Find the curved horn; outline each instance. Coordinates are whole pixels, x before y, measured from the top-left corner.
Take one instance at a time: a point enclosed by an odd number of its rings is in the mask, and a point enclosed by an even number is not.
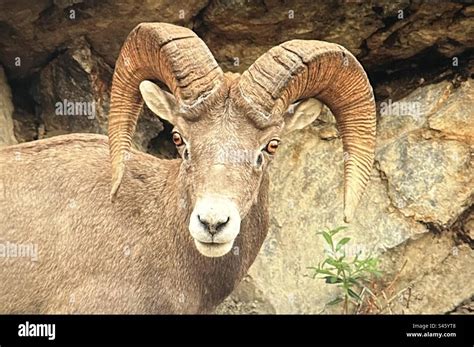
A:
[[[291,103],[303,98],[316,97],[327,105],[335,116],[342,139],[344,151],[344,218],[346,222],[350,221],[360,198],[368,182],[374,158],[376,122],[376,113],[373,92],[367,76],[362,67],[353,55],[343,47],[335,44],[319,41],[293,40],[272,48],[258,59],[240,78],[239,86],[242,97],[248,103],[258,105],[258,109],[248,113],[250,118],[262,126],[279,118]]]
[[[206,45],[189,29],[165,23],[142,23],[135,27],[129,35],[123,45],[116,64],[112,84],[108,134],[112,168],[112,180],[111,199],[113,200],[119,190],[125,167],[125,155],[130,150],[132,138],[143,102],[139,89],[139,84],[144,80],[158,80],[166,84],[181,106],[185,108],[190,108],[198,104],[209,96],[222,80],[222,72]]]

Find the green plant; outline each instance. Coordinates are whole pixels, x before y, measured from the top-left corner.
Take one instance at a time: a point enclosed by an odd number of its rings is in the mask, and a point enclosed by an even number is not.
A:
[[[346,228],[345,225],[334,229],[318,232],[317,235],[321,235],[329,247],[326,251],[327,257],[315,267],[309,267],[314,271],[313,278],[320,278],[325,280],[329,284],[333,284],[341,289],[341,293],[338,297],[327,304],[328,306],[343,303],[343,312],[347,314],[349,311],[349,304],[351,303],[356,307],[362,305],[363,301],[363,292],[367,291],[373,295],[370,290],[368,285],[377,277],[381,275],[379,268],[379,259],[370,255],[361,259],[361,252],[359,252],[352,258],[346,257],[346,249],[350,240],[347,236],[335,241],[334,236]]]

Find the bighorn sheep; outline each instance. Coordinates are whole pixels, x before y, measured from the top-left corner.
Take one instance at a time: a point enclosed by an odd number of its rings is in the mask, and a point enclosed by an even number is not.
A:
[[[254,260],[267,234],[268,220],[268,168],[282,135],[311,123],[316,116],[303,111],[309,104],[322,105],[308,98],[316,97],[327,105],[335,115],[345,151],[344,216],[349,220],[368,181],[374,154],[376,121],[373,93],[364,70],[351,53],[339,45],[320,41],[292,40],[270,49],[240,76],[224,74],[203,42],[189,29],[162,23],[142,23],[135,28],[126,39],[116,63],[112,87],[108,138],[100,135],[73,134],[11,146],[0,151],[0,178],[5,190],[0,203],[0,242],[37,245],[37,262],[5,256],[0,258],[0,313],[194,313],[209,312],[233,291]],[[143,99],[152,111],[174,125],[173,139],[182,158],[173,160],[162,160],[130,148],[132,138]],[[232,160],[232,153],[245,153],[246,160]],[[170,93],[157,86],[153,79],[169,87]],[[294,112],[286,112],[297,101]]]

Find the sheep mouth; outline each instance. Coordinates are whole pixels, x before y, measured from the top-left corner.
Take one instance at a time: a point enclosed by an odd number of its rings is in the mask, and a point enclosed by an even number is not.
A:
[[[234,241],[220,243],[214,242],[202,242],[196,239],[194,239],[195,244],[198,251],[203,255],[209,257],[219,257],[223,256],[229,252],[232,248]]]

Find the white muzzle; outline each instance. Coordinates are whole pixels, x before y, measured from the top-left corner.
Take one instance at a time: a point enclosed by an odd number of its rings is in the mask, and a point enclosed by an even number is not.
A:
[[[198,199],[190,218],[189,230],[194,240],[198,251],[205,256],[212,257],[219,257],[228,253],[232,248],[235,239],[239,233],[241,220],[239,212],[235,203],[228,198],[217,196],[205,196]]]

